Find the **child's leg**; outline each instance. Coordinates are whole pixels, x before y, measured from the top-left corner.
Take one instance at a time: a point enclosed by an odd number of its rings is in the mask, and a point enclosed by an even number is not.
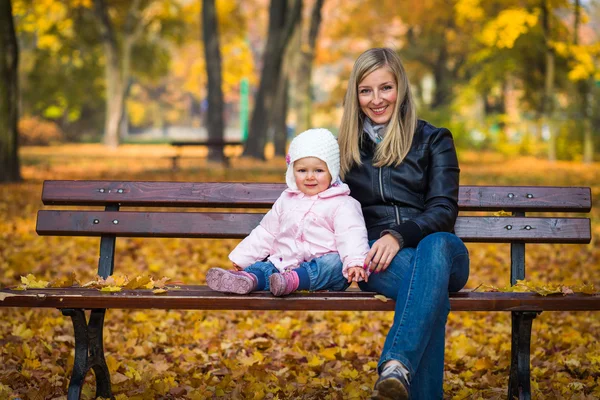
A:
[[[330,253],[301,264],[298,269],[304,269],[309,278],[310,285],[307,289],[311,291],[327,290],[334,291],[345,291],[350,285],[342,274],[343,264],[338,253]],[[300,276],[301,271],[298,271]]]
[[[331,253],[301,264],[298,268],[284,273],[274,274],[270,277],[270,291],[277,296],[287,295],[297,290],[309,290],[313,291],[324,290],[332,290],[341,291],[346,290],[349,284],[342,274],[342,269],[343,265],[338,253]]]
[[[216,291],[240,294],[245,294],[259,290],[264,290],[270,274],[278,270],[269,262],[258,262],[240,271],[227,270],[220,268],[211,268],[207,273],[206,278],[207,284],[211,289]]]
[[[255,290],[269,290],[269,279],[271,275],[280,272],[270,261],[265,261],[263,262],[257,262],[248,267],[244,269],[244,271],[252,274],[256,277],[257,281],[257,285]]]

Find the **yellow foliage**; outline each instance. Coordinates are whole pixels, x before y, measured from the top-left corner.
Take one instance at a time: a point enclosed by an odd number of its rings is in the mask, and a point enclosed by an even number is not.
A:
[[[591,77],[600,72],[594,60],[600,56],[600,44],[595,44],[593,45],[575,45],[571,46],[570,51],[572,58],[571,69],[568,74],[568,78],[573,81],[577,81],[589,79]]]
[[[122,290],[122,288],[118,286],[105,286],[100,289],[101,292],[118,292]]]
[[[33,337],[33,332],[32,330],[27,328],[25,324],[26,323],[23,323],[18,325],[13,328],[11,334],[15,336],[19,337],[25,340],[30,339]]]
[[[530,28],[536,25],[538,21],[538,12],[529,12],[524,9],[509,9],[501,12],[496,19],[492,20],[486,24],[481,34],[481,40],[487,47],[508,48],[512,48],[516,40],[522,35],[528,32]]]
[[[36,278],[33,274],[29,274],[25,277],[21,276],[21,283],[22,283],[21,287],[24,289],[40,289],[45,288],[48,286],[49,282],[41,279],[36,279]]]
[[[454,7],[456,14],[457,21],[459,25],[463,25],[467,22],[481,22],[484,17],[484,11],[481,5],[481,0],[458,0]]]
[[[310,360],[307,364],[310,367],[317,367],[323,365],[323,364],[325,360],[321,358],[316,355],[313,355]]]

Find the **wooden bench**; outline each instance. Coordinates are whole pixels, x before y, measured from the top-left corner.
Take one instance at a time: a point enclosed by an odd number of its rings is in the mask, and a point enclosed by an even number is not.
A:
[[[200,141],[174,141],[169,143],[176,148],[176,154],[170,157],[172,162],[172,170],[176,172],[179,168],[179,161],[182,157],[182,148],[192,146],[201,146],[208,147],[210,152],[211,147],[212,148],[219,150],[223,152],[225,146],[239,146],[245,143],[241,141],[232,141],[212,140],[208,140]],[[230,166],[230,157],[223,155],[223,162],[225,166]]]
[[[79,236],[100,236],[99,276],[106,277],[114,272],[116,237],[243,238],[258,224],[264,214],[242,213],[239,209],[269,208],[285,187],[281,184],[257,183],[201,183],[82,181],[45,181],[42,196],[44,205],[75,206],[79,209],[42,210],[38,211],[37,232],[41,235]],[[383,302],[368,293],[351,290],[343,292],[299,293],[278,299],[266,291],[245,296],[216,293],[201,285],[185,285],[158,297],[149,290],[124,290],[114,293],[101,293],[96,289],[75,287],[56,289],[39,289],[22,291],[7,289],[0,290],[0,307],[42,307],[57,308],[73,319],[75,342],[74,365],[67,399],[79,399],[84,378],[90,369],[94,370],[96,378],[96,395],[107,398],[112,396],[109,373],[103,353],[103,326],[106,308],[138,309],[237,310],[348,310],[393,311],[394,301]],[[512,284],[525,277],[525,243],[589,243],[591,239],[590,219],[581,217],[546,216],[526,217],[526,212],[561,213],[588,213],[591,208],[591,190],[586,187],[505,187],[461,186],[459,196],[460,214],[455,227],[456,234],[466,242],[510,243],[511,255],[510,277]],[[542,296],[535,293],[516,293],[462,291],[451,295],[451,311],[507,311],[512,313],[512,349],[508,396],[530,399],[530,344],[532,321],[541,311],[561,311],[600,310],[600,295],[579,294]],[[212,208],[213,212],[158,212],[151,209],[158,207]],[[500,211],[511,212],[510,217],[480,214],[464,215],[472,211]],[[101,206],[105,209],[81,210],[81,206]],[[145,211],[126,211],[125,207],[143,207]],[[222,208],[236,208],[238,212],[228,212]],[[84,310],[91,310],[87,318]]]

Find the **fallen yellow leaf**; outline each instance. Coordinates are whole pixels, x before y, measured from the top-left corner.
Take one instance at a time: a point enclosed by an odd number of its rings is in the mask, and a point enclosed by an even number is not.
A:
[[[122,288],[117,286],[105,286],[100,289],[101,292],[118,292],[122,290]]]
[[[383,302],[387,302],[389,300],[386,296],[380,295],[375,295],[374,297],[379,300]]]

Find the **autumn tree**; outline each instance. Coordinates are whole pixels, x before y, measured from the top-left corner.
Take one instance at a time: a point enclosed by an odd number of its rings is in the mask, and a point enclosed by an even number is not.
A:
[[[289,97],[290,79],[284,65],[284,71],[281,73],[279,82],[276,89],[274,105],[270,116],[271,120],[269,129],[272,133],[272,137],[274,146],[274,151],[276,156],[285,156],[287,147],[287,118],[289,106]]]
[[[287,1],[271,0],[269,11],[269,20],[267,41],[262,60],[263,64],[261,72],[259,87],[256,96],[249,129],[249,133],[243,155],[260,159],[265,159],[264,151],[278,84],[280,80],[283,59],[286,47],[293,32],[296,22],[300,18],[302,6],[302,0],[294,0],[293,7],[289,6]]]
[[[17,127],[18,113],[18,58],[19,54],[13,19],[11,0],[0,0],[0,108],[0,182],[13,182],[21,180],[18,153],[18,131]]]
[[[594,74],[600,78],[600,69],[595,65],[594,60],[600,58],[600,49],[598,45],[589,40],[583,41],[579,39],[582,34],[582,18],[585,14],[582,6],[580,0],[575,0],[574,8],[573,45],[571,48],[571,69],[569,73],[569,78],[574,81],[576,88],[576,101],[577,109],[576,114],[581,121],[581,125],[583,130],[583,161],[586,163],[592,163],[594,156],[594,145],[592,119],[593,117],[592,105],[593,101],[592,90],[594,83]],[[596,40],[600,39],[597,35]]]
[[[202,29],[208,81],[208,106],[207,127],[209,140],[218,142],[223,140],[224,127],[223,116],[223,99],[221,71],[221,55],[219,43],[219,33],[216,9],[214,0],[202,0]],[[209,147],[209,160],[214,161],[223,161],[223,153],[221,147]]]
[[[302,36],[300,42],[300,51],[298,55],[299,59],[295,70],[296,88],[296,94],[295,98],[297,109],[297,131],[301,132],[312,127],[312,101],[313,97],[312,88],[312,77],[313,65],[317,40],[322,19],[322,11],[324,0],[315,0],[310,15],[308,23],[302,25],[308,25],[307,34]]]
[[[552,18],[549,0],[541,0],[543,38],[543,42],[545,55],[544,71],[544,78],[543,95],[541,104],[542,122],[542,129],[547,130],[549,134],[548,157],[550,161],[556,161],[556,136],[557,134],[552,122],[554,113],[554,97],[555,63],[555,51],[551,43],[553,39],[551,27]]]
[[[106,113],[104,135],[104,143],[110,147],[118,146],[120,139],[122,122],[125,115],[125,102],[131,86],[132,64],[132,54],[136,45],[140,45],[146,35],[153,33],[156,39],[172,33],[177,36],[179,29],[176,24],[167,23],[171,20],[177,21],[179,16],[176,11],[180,9],[175,2],[167,1],[162,3],[149,0],[134,0],[130,2],[119,2],[109,3],[109,0],[94,0],[93,11],[98,24],[105,57]],[[144,46],[157,46],[152,43],[144,42]]]
[[[271,129],[273,136],[275,155],[285,156],[287,149],[288,128],[287,123],[288,109],[293,108],[296,112],[296,125],[295,129],[297,133],[304,131],[312,126],[312,70],[317,36],[322,18],[321,13],[324,0],[315,0],[309,9],[310,15],[298,19],[295,26],[294,31],[286,50],[281,77],[277,88],[275,104],[272,115],[272,122]],[[287,0],[291,4],[292,0]]]
[[[132,126],[141,127],[158,127],[163,128],[169,125],[181,125],[194,128],[207,125],[210,111],[207,110],[209,80],[207,76],[208,63],[215,58],[207,57],[202,38],[204,26],[202,1],[193,1],[183,5],[177,19],[170,22],[182,26],[181,37],[176,41],[171,38],[159,38],[158,41],[167,43],[169,52],[149,63],[148,67],[161,60],[167,69],[143,76],[141,71],[136,71],[130,94],[127,101],[128,113]],[[240,82],[244,77],[253,85],[257,80],[254,73],[254,65],[248,38],[248,18],[254,18],[255,5],[232,0],[220,0],[215,2],[221,62],[221,85],[224,105],[233,105],[239,102],[239,90]],[[232,114],[224,111],[223,126],[232,125]]]

